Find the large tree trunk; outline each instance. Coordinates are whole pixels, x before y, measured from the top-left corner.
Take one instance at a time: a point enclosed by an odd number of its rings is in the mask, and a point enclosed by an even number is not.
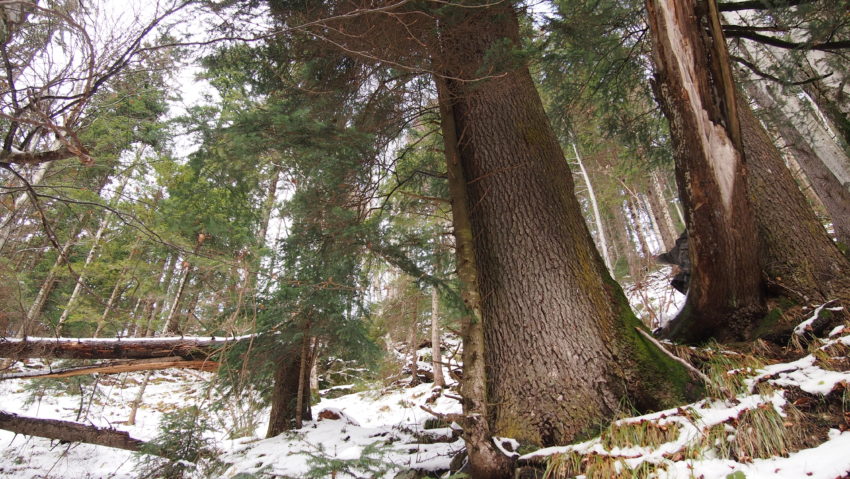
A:
[[[130,437],[128,432],[108,428],[104,428],[68,421],[32,418],[4,412],[0,412],[0,429],[11,431],[17,434],[21,434],[71,442],[80,442],[138,452],[145,443],[140,440]]]
[[[728,62],[728,56],[714,0],[647,0],[647,7],[656,67],[656,92],[670,125],[679,190],[685,209],[691,260],[693,268],[686,305],[680,314],[668,324],[664,334],[670,338],[695,343],[709,338],[732,339],[745,335],[755,319],[764,314],[765,304],[762,290],[756,225],[747,196],[747,176],[735,101],[735,90]]]
[[[490,424],[487,372],[484,351],[485,345],[484,328],[475,252],[466,177],[463,169],[453,103],[450,94],[448,81],[440,77],[435,77],[440,111],[446,161],[449,193],[452,206],[452,224],[455,243],[455,261],[465,310],[462,319],[462,349],[463,374],[461,382],[462,409],[466,420],[461,423],[472,477],[500,479],[510,476],[510,461],[495,445],[492,439],[493,434]]]
[[[452,114],[466,186],[481,304],[489,413],[493,433],[540,445],[563,444],[590,432],[617,413],[627,397],[635,407],[644,410],[676,404],[683,399],[690,380],[683,367],[666,357],[638,332],[639,325],[618,285],[611,279],[586,226],[574,193],[571,174],[526,66],[507,53],[519,45],[518,20],[510,5],[499,4],[477,9],[446,9],[440,67],[447,77],[477,81],[448,81],[452,110],[441,109],[441,114]],[[491,52],[506,52],[507,58],[492,58]],[[490,75],[481,73],[493,68],[492,59],[499,68]]]
[[[781,136],[791,153],[804,172],[817,196],[820,200],[833,222],[833,226],[836,238],[843,244],[850,246],[850,191],[840,183],[834,174],[817,155],[809,142],[790,122],[783,118],[777,118],[777,103],[764,84],[759,84],[750,82],[747,88],[749,94],[761,107],[767,111],[768,118]]]
[[[777,149],[747,104],[741,100],[738,110],[750,175],[748,185],[750,199],[756,214],[761,244],[762,263],[768,284],[779,288],[782,295],[793,297],[802,302],[815,301],[821,302],[836,297],[846,297],[850,287],[850,264],[829,237],[787,169]]]
[[[291,429],[301,423],[302,419],[311,420],[312,416],[310,404],[310,389],[302,386],[309,383],[309,373],[314,359],[310,348],[302,348],[300,343],[291,346],[290,351],[300,351],[300,354],[284,354],[278,361],[275,368],[274,381],[271,399],[271,408],[268,428],[266,437],[271,438]],[[299,390],[302,394],[299,399]],[[300,414],[296,413],[300,410]]]

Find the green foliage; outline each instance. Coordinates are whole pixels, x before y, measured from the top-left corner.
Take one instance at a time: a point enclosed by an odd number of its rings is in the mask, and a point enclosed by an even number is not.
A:
[[[138,457],[140,478],[179,479],[197,471],[205,477],[210,477],[222,465],[217,458],[219,452],[211,439],[204,437],[204,433],[209,429],[208,417],[198,406],[190,406],[163,415],[160,422],[159,433],[154,439],[145,444]]]
[[[307,479],[313,478],[320,479],[332,477],[348,476],[358,478],[367,478],[380,477],[395,469],[396,465],[385,457],[391,452],[392,446],[379,441],[366,445],[362,450],[358,458],[354,459],[337,459],[326,455],[323,445],[316,446],[315,451],[305,452],[308,456],[307,463],[311,470],[303,477]]]

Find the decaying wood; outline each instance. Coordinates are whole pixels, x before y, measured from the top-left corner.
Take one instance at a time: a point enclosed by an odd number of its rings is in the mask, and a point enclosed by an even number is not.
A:
[[[130,437],[129,432],[116,430],[111,428],[104,428],[68,421],[32,418],[4,412],[0,412],[0,429],[8,430],[17,434],[21,434],[71,442],[80,442],[138,452],[145,443],[140,440]]]
[[[249,338],[250,335],[230,338],[214,337],[205,338],[197,337],[124,338],[107,339],[95,338],[28,338],[22,339],[0,338],[0,357],[14,359],[40,358],[79,359],[143,359],[179,357],[185,360],[204,360],[221,348]]]
[[[214,371],[219,367],[219,362],[204,360],[187,360],[177,356],[171,357],[125,361],[120,360],[81,366],[65,368],[48,371],[39,371],[8,374],[0,376],[0,381],[11,379],[54,378],[61,378],[92,374],[115,374],[119,373],[166,369],[170,368],[191,369],[206,371]]]

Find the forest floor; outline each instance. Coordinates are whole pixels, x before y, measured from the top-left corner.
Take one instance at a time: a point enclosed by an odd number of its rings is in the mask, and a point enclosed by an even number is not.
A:
[[[334,387],[312,408],[316,420],[307,422],[302,429],[264,440],[268,410],[257,407],[257,398],[247,397],[217,402],[212,374],[181,370],[168,370],[152,374],[134,426],[125,424],[132,400],[136,397],[144,372],[64,381],[7,380],[0,382],[3,410],[31,417],[63,419],[126,430],[135,438],[154,441],[163,426],[172,447],[204,448],[207,456],[193,464],[186,461],[176,464],[192,477],[258,478],[263,477],[332,477],[385,478],[446,477],[450,467],[462,464],[463,443],[456,428],[439,420],[419,406],[441,413],[461,412],[454,384],[443,391],[425,383],[410,387],[408,374],[393,382],[356,383]],[[624,477],[752,479],[757,478],[850,478],[850,325],[843,323],[832,328],[821,338],[806,337],[805,323],[790,346],[779,351],[731,351],[677,348],[712,379],[706,399],[650,415],[622,418],[590,441],[563,447],[529,451],[509,439],[497,440],[507,453],[518,456],[520,464],[546,470],[554,477]],[[127,451],[83,444],[70,444],[0,431],[0,478],[116,478],[153,477],[151,472],[163,464]],[[657,306],[673,299],[657,299],[651,283],[647,293],[630,293],[633,301]],[[173,422],[179,412],[195,414],[188,423]],[[810,309],[810,317],[832,310],[825,307]],[[22,367],[32,371],[44,365],[33,363]],[[430,363],[422,361],[418,367],[428,371]],[[197,435],[202,441],[188,442]]]

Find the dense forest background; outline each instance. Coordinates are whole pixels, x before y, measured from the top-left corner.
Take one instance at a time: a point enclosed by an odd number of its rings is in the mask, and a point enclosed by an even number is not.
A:
[[[409,384],[457,382],[463,410],[441,418],[462,426],[471,477],[509,477],[516,465],[491,438],[506,436],[533,447],[564,445],[591,436],[624,412],[659,410],[698,399],[711,385],[677,344],[722,344],[745,351],[787,347],[796,325],[816,306],[829,303],[835,312],[815,325],[819,334],[845,320],[840,308],[850,297],[850,60],[850,10],[843,0],[650,0],[456,1],[163,1],[150,5],[79,1],[23,0],[0,4],[0,320],[3,367],[14,373],[24,359],[49,358],[55,371],[112,372],[145,371],[132,418],[154,370],[170,367],[216,370],[217,397],[269,408],[267,437],[304,426],[320,388],[358,379],[409,377]],[[686,294],[647,292],[660,276]],[[419,367],[417,351],[427,343],[433,367]],[[443,363],[448,337],[456,367]]]

